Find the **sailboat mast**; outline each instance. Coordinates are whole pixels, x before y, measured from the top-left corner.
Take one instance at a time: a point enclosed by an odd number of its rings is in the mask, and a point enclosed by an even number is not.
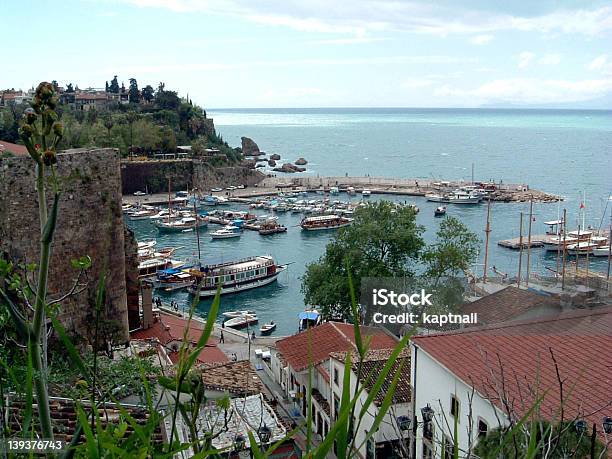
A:
[[[489,239],[489,235],[491,231],[490,226],[490,213],[491,201],[489,197],[487,207],[487,217],[485,233],[486,234],[485,251],[484,261],[483,274],[483,283],[486,283],[487,277],[488,259]]]
[[[168,223],[170,223],[171,204],[171,177],[169,177],[168,180]]]
[[[519,257],[518,278],[517,287],[520,287],[521,279],[522,262],[523,244],[523,212],[521,212],[520,215],[520,221],[519,242]]]
[[[198,253],[198,259],[201,263],[201,251],[200,247],[199,228],[199,217],[197,211],[195,188],[194,191],[194,212],[196,220],[196,234]]]
[[[533,218],[533,195],[531,195],[530,200],[530,211],[529,215],[528,236],[527,251],[526,282],[526,286],[530,285],[529,284],[530,268],[530,263],[531,241],[532,224]]]

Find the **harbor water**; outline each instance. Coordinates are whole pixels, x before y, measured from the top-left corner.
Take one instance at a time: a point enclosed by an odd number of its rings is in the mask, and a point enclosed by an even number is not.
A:
[[[476,180],[502,180],[506,183],[525,183],[534,188],[564,196],[563,203],[534,204],[533,234],[543,234],[546,229],[544,221],[557,219],[564,208],[568,214],[568,229],[574,229],[583,222],[595,228],[609,226],[612,184],[612,111],[396,109],[329,109],[241,110],[209,110],[219,132],[230,145],[239,145],[241,135],[253,138],[264,152],[280,154],[284,163],[303,157],[309,161],[307,174],[398,177],[413,178],[470,179],[473,163]],[[292,263],[274,284],[221,298],[221,311],[249,309],[257,312],[260,324],[273,320],[279,325],[274,335],[293,334],[297,329],[297,314],[305,308],[300,282],[307,264],[317,260],[323,253],[334,232],[307,232],[299,229],[301,214],[278,213],[279,222],[288,227],[288,232],[264,237],[253,231],[245,231],[240,238],[212,240],[207,233],[220,227],[212,224],[200,233],[202,262],[227,261],[254,255],[272,254],[279,263]],[[519,236],[519,212],[529,213],[529,203],[493,203],[491,210],[491,228],[489,250],[489,266],[514,276],[518,269],[518,252],[497,246],[497,241]],[[180,247],[176,254],[178,258],[198,258],[195,232],[162,234],[148,221],[129,222],[138,239],[156,237],[159,247],[169,246]],[[448,215],[457,217],[483,239],[483,252],[472,270],[482,275],[486,217],[486,204],[473,206],[448,205]],[[424,236],[427,242],[433,240],[441,219],[434,217],[434,208],[440,205],[418,197],[372,195],[369,200],[384,199],[415,204],[421,209],[416,221],[426,228]],[[532,250],[531,269],[543,273],[556,266],[556,256],[537,248]],[[180,307],[188,308],[191,298],[186,291],[159,294],[165,301],[176,300]],[[591,259],[590,269],[605,271],[607,264],[606,258]],[[198,303],[197,314],[205,316],[212,300],[205,300]],[[330,198],[339,200],[362,199],[341,194]],[[246,206],[233,204],[222,209],[246,210]],[[322,199],[321,195],[313,194],[306,199]],[[257,214],[271,213],[264,210],[255,210]],[[585,208],[580,208],[586,194]]]

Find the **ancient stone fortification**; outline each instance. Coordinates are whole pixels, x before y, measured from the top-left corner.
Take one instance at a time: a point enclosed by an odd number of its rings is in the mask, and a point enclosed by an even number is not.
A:
[[[130,194],[136,191],[147,191],[151,193],[165,192],[168,188],[168,178],[172,178],[172,190],[186,190],[195,187],[203,190],[218,186],[223,187],[231,185],[243,185],[252,186],[261,181],[265,176],[260,172],[241,166],[215,167],[204,159],[186,159],[184,160],[150,161],[123,161],[121,165],[121,173],[123,193]]]
[[[91,341],[93,334],[93,302],[97,283],[102,273],[106,273],[107,302],[103,318],[114,322],[119,331],[116,338],[127,341],[128,333],[124,228],[121,207],[121,185],[120,162],[117,151],[110,149],[87,150],[68,150],[58,155],[57,169],[62,181],[62,194],[59,209],[58,225],[53,242],[49,281],[49,299],[56,298],[69,290],[78,272],[71,267],[70,260],[86,255],[91,256],[93,264],[89,272],[89,288],[61,304],[60,319],[67,329]],[[10,158],[0,159],[0,252],[20,262],[36,263],[39,252],[39,225],[37,197],[34,185],[35,179],[35,169],[33,161],[28,155]]]

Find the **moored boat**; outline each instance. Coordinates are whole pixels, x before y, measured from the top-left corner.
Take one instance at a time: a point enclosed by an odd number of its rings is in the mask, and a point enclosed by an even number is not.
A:
[[[438,217],[443,216],[446,214],[447,210],[446,206],[438,206],[434,211],[434,216]]]
[[[363,189],[362,192],[362,196],[365,197],[369,197],[371,194],[371,190],[367,189]]]
[[[185,217],[178,220],[162,221],[158,221],[154,224],[160,232],[182,232],[188,230],[202,229],[207,226],[208,222],[207,218],[199,217]]]
[[[601,246],[599,247],[594,247],[592,251],[592,255],[596,257],[608,257],[611,255],[611,251],[610,246]]]
[[[221,314],[226,318],[234,318],[246,315],[256,315],[255,311],[246,310],[243,310],[239,311],[228,311]]]
[[[275,281],[280,273],[287,269],[287,265],[278,265],[271,255],[261,255],[240,260],[202,266],[196,275],[197,279],[189,289],[190,294],[195,294],[199,291],[200,297],[209,297],[215,295],[219,284],[221,284],[221,294],[235,293],[267,285]]]
[[[353,221],[353,219],[337,215],[321,215],[323,216],[308,217],[303,219],[300,224],[301,228],[308,231],[325,230],[336,229],[350,225]]]
[[[211,232],[210,235],[212,239],[221,239],[236,238],[241,236],[241,232],[238,228],[234,229],[236,230],[225,227],[224,228]]]
[[[256,315],[245,314],[247,315],[243,315],[236,317],[232,318],[224,322],[225,327],[240,329],[248,326],[248,325],[257,323],[258,319]]]
[[[261,335],[268,335],[272,333],[276,328],[276,324],[273,320],[269,323],[264,324],[260,327],[260,331]]]

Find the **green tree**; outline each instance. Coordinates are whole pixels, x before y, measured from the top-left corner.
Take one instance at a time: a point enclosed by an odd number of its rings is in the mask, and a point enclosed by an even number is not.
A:
[[[140,93],[138,87],[137,80],[134,78],[130,78],[129,81],[128,99],[130,103],[138,103],[140,100]]]
[[[340,229],[332,241],[327,245],[325,253],[318,261],[308,265],[302,284],[302,290],[306,303],[320,305],[325,317],[350,318],[350,293],[347,268],[351,271],[356,291],[360,290],[361,278],[368,277],[412,276],[414,263],[424,245],[422,235],[424,228],[416,223],[416,212],[410,207],[399,207],[388,201],[379,201],[357,209],[352,226]]]
[[[432,278],[439,279],[443,276],[451,276],[467,273],[471,265],[476,261],[479,250],[480,241],[477,235],[469,230],[461,221],[453,217],[446,217],[442,222],[436,234],[436,238],[435,242],[427,247],[423,252],[422,259],[426,266],[426,274]]]
[[[111,135],[111,131],[114,125],[114,122],[111,114],[107,113],[104,117],[103,123],[105,128],[107,129],[108,137],[108,146],[112,146]]]
[[[152,102],[154,98],[154,90],[152,86],[151,85],[147,85],[142,89],[141,94],[143,99],[148,103]]]
[[[126,120],[129,126],[130,138],[130,148],[133,148],[134,144],[134,140],[133,129],[134,123],[139,119],[138,115],[135,111],[131,110],[127,113],[126,118]]]
[[[119,93],[120,88],[118,82],[117,75],[115,75],[111,82],[109,86],[109,92],[117,94],[118,93]]]

